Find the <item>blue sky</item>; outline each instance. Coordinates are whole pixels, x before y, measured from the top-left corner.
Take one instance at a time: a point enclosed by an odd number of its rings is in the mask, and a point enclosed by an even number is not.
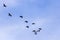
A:
[[[0,40],[60,40],[60,0],[0,0]],[[41,32],[40,32],[36,35],[35,36],[33,32],[32,34],[32,30],[35,29],[37,30],[40,26],[42,28]],[[25,17],[23,19],[19,18],[20,15],[23,15]],[[28,24],[24,23],[25,20],[29,20],[29,23]],[[3,2],[4,3],[8,6],[5,8],[3,6]],[[9,12],[14,16],[10,17],[8,15]],[[24,26],[28,25],[31,27],[28,29]],[[32,26],[31,23],[34,22],[37,24]]]

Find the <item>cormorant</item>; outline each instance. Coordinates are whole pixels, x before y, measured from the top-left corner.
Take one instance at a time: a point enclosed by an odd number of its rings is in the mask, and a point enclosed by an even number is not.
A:
[[[7,7],[5,6],[7,5],[3,4],[4,7]]]
[[[23,16],[20,16],[20,18],[23,18]]]
[[[36,31],[39,32],[40,32],[41,29],[42,31],[42,28],[40,28]]]
[[[24,21],[27,23],[28,23],[28,21]]]
[[[8,15],[12,17],[12,16],[9,12]]]
[[[37,35],[37,34],[36,30],[31,31],[34,32],[35,35]]]
[[[32,23],[33,26],[35,23]]]
[[[26,26],[26,28],[29,28],[29,26]]]

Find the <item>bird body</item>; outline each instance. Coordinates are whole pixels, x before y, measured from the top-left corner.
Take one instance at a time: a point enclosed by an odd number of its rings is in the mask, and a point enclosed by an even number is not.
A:
[[[26,28],[29,28],[29,26],[26,26]]]
[[[27,23],[28,23],[28,21],[24,21]]]
[[[7,7],[5,6],[7,5],[3,4],[4,7]]]
[[[34,32],[35,35],[37,35],[37,31],[35,30],[31,31]]]
[[[32,23],[33,26],[35,23]]]
[[[42,30],[42,28],[39,28],[39,30]]]
[[[23,16],[20,16],[20,18],[23,18]]]
[[[36,32],[36,30],[31,31],[34,32]]]
[[[9,13],[7,14],[11,17],[13,16]]]

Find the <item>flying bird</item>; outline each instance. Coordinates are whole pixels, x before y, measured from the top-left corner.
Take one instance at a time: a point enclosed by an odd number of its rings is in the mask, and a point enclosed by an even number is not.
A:
[[[35,35],[37,35],[37,34],[36,30],[31,31],[34,32]]]
[[[25,21],[25,23],[28,23],[28,21]]]
[[[43,29],[41,28],[40,28],[36,31],[39,32]]]
[[[35,23],[32,23],[33,26]]]
[[[6,4],[3,4],[4,7],[6,7]]]
[[[34,32],[36,32],[36,30],[31,31]]]
[[[26,28],[29,28],[29,26],[26,26]]]
[[[42,28],[39,28],[39,30],[42,30]]]
[[[23,18],[23,16],[20,16],[20,18]]]
[[[7,14],[11,17],[13,16],[9,13]]]

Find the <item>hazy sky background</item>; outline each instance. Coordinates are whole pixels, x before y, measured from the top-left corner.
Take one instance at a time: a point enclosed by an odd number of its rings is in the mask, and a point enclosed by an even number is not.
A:
[[[60,0],[0,0],[0,40],[60,40]],[[41,33],[40,31],[37,35],[33,35],[35,34],[31,31],[34,29],[38,29],[40,26],[42,28]],[[19,18],[20,15],[23,15],[25,17],[23,19]],[[3,3],[4,3],[8,6],[5,8],[3,7]],[[8,16],[8,13],[10,13],[14,16],[10,17]],[[27,24],[23,21],[27,20],[30,22]],[[24,26],[28,25],[31,27],[28,29]],[[37,24],[32,26],[31,23],[34,22]]]

